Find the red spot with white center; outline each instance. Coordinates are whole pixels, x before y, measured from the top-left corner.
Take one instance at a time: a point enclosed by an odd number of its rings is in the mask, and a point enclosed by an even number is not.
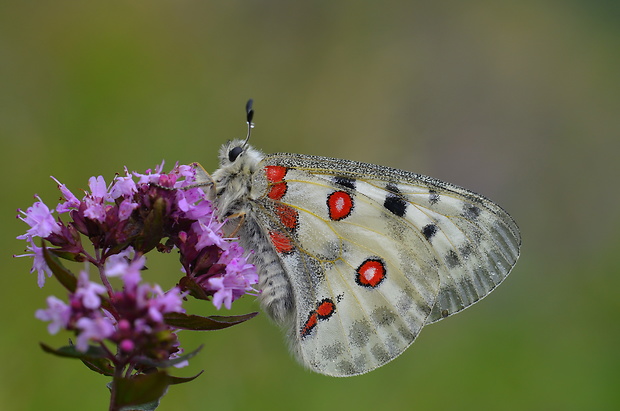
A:
[[[334,221],[342,220],[350,215],[354,206],[353,200],[350,194],[346,192],[342,191],[336,191],[328,196],[327,203],[328,211],[330,219]]]
[[[293,251],[294,247],[289,237],[282,233],[278,231],[270,231],[269,234],[272,243],[278,252],[283,253],[288,253]]]
[[[286,227],[292,230],[296,229],[298,224],[298,212],[294,208],[287,205],[281,204],[276,204],[275,209],[276,213],[282,224]]]
[[[356,283],[364,287],[375,288],[386,278],[386,272],[385,265],[381,259],[367,259],[360,265],[356,271]]]
[[[301,337],[305,337],[310,334],[313,329],[317,326],[320,320],[326,320],[334,314],[335,310],[335,305],[332,300],[326,298],[319,302],[316,309],[310,312],[309,316],[305,323],[300,332]]]

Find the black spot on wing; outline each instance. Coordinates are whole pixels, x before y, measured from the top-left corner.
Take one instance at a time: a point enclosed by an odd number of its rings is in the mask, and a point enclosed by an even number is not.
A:
[[[353,322],[349,329],[349,340],[352,346],[359,348],[364,347],[368,342],[373,331],[373,328],[367,320],[358,320]]]
[[[471,245],[468,243],[459,248],[459,251],[463,258],[463,259],[467,259],[471,254],[473,250],[472,249]]]
[[[397,314],[388,307],[383,306],[377,308],[371,312],[371,318],[375,324],[382,326],[387,326],[393,323],[397,319]]]
[[[334,177],[334,183],[347,188],[354,190],[356,189],[356,180],[351,178],[350,178],[338,176]]]
[[[436,204],[440,199],[440,197],[436,190],[431,189],[430,191],[429,189],[429,203],[432,205]]]
[[[461,264],[458,256],[456,252],[453,250],[451,250],[446,254],[445,259],[446,263],[449,268],[454,268]]]
[[[386,188],[389,192],[386,196],[384,203],[384,207],[397,216],[402,217],[405,215],[408,203],[404,199],[400,194],[400,190],[396,186],[392,184],[387,184]]]
[[[422,233],[428,241],[431,241],[431,238],[437,233],[438,229],[438,227],[434,224],[428,224],[422,228]]]
[[[464,217],[469,220],[476,220],[479,216],[481,212],[480,208],[472,204],[465,204],[463,208],[463,217]]]

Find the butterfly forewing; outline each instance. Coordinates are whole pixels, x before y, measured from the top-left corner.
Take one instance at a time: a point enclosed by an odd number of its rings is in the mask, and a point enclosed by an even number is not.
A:
[[[429,316],[439,290],[439,279],[432,246],[409,239],[421,236],[411,226],[399,224],[399,219],[362,191],[349,187],[344,180],[332,180],[292,167],[286,167],[286,176],[275,184],[286,183],[285,195],[272,195],[276,190],[268,189],[266,195],[257,201],[264,219],[269,219],[268,228],[269,233],[278,233],[280,252],[283,264],[292,284],[297,309],[296,336],[297,351],[303,362],[319,372],[330,375],[345,376],[367,372],[393,359],[412,343]],[[368,186],[373,196],[380,195],[381,190]],[[264,164],[270,168],[269,157]]]
[[[411,226],[417,235],[402,240],[411,242],[415,248],[429,243],[436,257],[438,274],[441,282],[441,290],[427,323],[432,323],[461,310],[482,298],[502,282],[517,261],[521,241],[519,231],[514,221],[503,209],[481,195],[451,184],[425,176],[387,167],[346,160],[291,154],[275,154],[264,159],[268,162],[294,168],[322,178],[326,181],[344,181],[353,186],[355,191],[375,201],[377,207],[396,217],[392,233],[402,226]],[[368,214],[366,220],[374,220],[374,215]]]

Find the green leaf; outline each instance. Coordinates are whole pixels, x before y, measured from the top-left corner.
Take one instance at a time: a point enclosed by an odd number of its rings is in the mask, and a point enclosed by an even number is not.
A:
[[[89,346],[86,352],[78,351],[75,346],[71,345],[55,349],[43,343],[40,343],[41,348],[46,352],[60,357],[80,359],[88,368],[98,373],[108,376],[113,376],[114,372],[114,368],[111,362],[108,358],[108,354],[101,347],[93,346]]]
[[[169,385],[181,384],[192,381],[202,374],[203,371],[191,377],[176,377],[168,375],[165,371],[161,371],[156,373],[140,375],[128,378],[115,378],[112,383],[108,384],[108,388],[112,389],[112,384],[116,384],[116,393],[115,404],[121,411],[140,410],[154,410],[158,407],[160,400],[167,391]]]
[[[136,363],[152,367],[160,368],[164,368],[168,367],[173,366],[182,362],[188,360],[198,354],[198,352],[203,348],[203,344],[195,350],[189,353],[179,356],[179,357],[162,361],[155,361],[150,358],[146,357],[136,357],[134,360]]]
[[[237,316],[215,316],[205,317],[194,315],[189,315],[182,313],[171,312],[164,315],[165,323],[173,327],[182,329],[202,331],[223,329],[243,322],[254,317],[259,313],[255,312]]]
[[[78,258],[79,254],[72,252],[61,251],[53,249],[48,249],[49,252],[58,257],[66,260],[76,262],[80,262],[84,260],[82,258]]]
[[[134,376],[128,378],[116,377],[113,380],[113,389],[115,394],[113,400],[116,407],[138,406],[139,405],[146,406],[156,402],[164,395],[170,383],[168,374],[164,371],[159,371],[153,373]],[[143,408],[146,409],[155,409],[153,408]]]
[[[85,352],[78,351],[76,347],[73,345],[66,346],[55,349],[43,343],[39,343],[41,347],[45,352],[56,355],[61,357],[72,358],[77,358],[81,359],[86,358],[107,358],[107,352],[100,347],[89,345],[87,351]]]
[[[190,377],[179,377],[169,376],[169,381],[170,385],[185,383],[189,382],[195,379],[203,373],[205,371],[200,371],[199,373],[194,376]]]
[[[46,263],[54,275],[63,286],[70,292],[75,292],[77,285],[77,279],[74,274],[63,266],[60,262],[57,256],[51,253],[47,248],[44,241],[42,241],[42,249],[44,258]]]
[[[113,376],[115,368],[114,367],[109,359],[99,358],[81,358],[82,362],[91,370],[103,375],[108,376]]]
[[[198,284],[190,277],[185,276],[180,279],[179,284],[182,290],[188,290],[191,296],[197,299],[204,300],[209,300],[211,297],[206,293],[202,287]]]

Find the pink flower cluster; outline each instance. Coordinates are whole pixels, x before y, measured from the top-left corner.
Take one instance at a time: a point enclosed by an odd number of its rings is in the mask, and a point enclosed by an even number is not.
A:
[[[51,277],[54,271],[46,261],[44,247],[54,256],[68,260],[89,263],[97,268],[101,284],[90,281],[86,269],[80,272],[74,288],[69,288],[69,303],[52,296],[47,299],[48,307],[37,311],[36,317],[49,322],[48,331],[53,334],[64,328],[76,333],[76,348],[84,353],[92,342],[110,341],[118,345],[119,352],[127,358],[140,355],[159,360],[177,357],[180,351],[174,330],[165,324],[165,314],[174,312],[183,313],[182,301],[189,295],[202,299],[210,299],[218,309],[223,305],[230,308],[233,301],[246,293],[257,294],[252,286],[259,281],[254,266],[248,263],[239,244],[223,236],[221,223],[216,221],[211,205],[201,188],[191,186],[195,178],[194,167],[176,165],[170,173],[162,173],[163,164],[143,174],[125,172],[125,176],[117,176],[108,187],[102,176],[89,178],[89,192],[80,200],[67,187],[56,180],[64,200],[52,210],[38,197],[36,202],[18,217],[30,226],[27,232],[16,238],[28,241],[26,256],[34,257],[31,272],[37,271],[39,288],[43,286],[47,277]],[[164,293],[158,285],[143,284],[141,274],[146,262],[145,253],[155,249],[164,252],[178,249],[184,273],[177,286]],[[112,287],[112,277],[119,277],[122,284],[120,291]],[[94,251],[89,251],[81,244],[84,237],[92,243]],[[34,244],[37,237],[45,240],[44,246]],[[68,214],[69,222],[63,222],[59,215]]]
[[[173,312],[185,312],[182,306],[184,294],[176,287],[164,293],[159,286],[141,283],[140,272],[144,267],[145,257],[130,260],[131,249],[118,254],[118,258],[110,258],[103,269],[107,277],[120,276],[123,283],[122,291],[115,291],[109,298],[105,287],[98,283],[90,281],[86,271],[81,271],[75,292],[69,294],[69,304],[53,296],[47,297],[48,308],[37,310],[35,317],[41,320],[49,321],[48,330],[52,335],[63,329],[77,332],[76,349],[84,353],[92,342],[111,341],[119,347],[119,354],[124,358],[124,362],[129,362],[133,356],[145,356],[153,360],[165,360],[179,354],[177,334],[164,322],[164,315]]]

